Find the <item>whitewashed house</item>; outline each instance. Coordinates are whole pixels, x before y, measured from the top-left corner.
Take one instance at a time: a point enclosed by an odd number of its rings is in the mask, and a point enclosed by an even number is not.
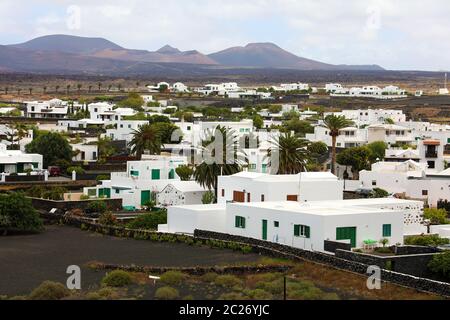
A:
[[[375,124],[367,127],[368,133],[368,143],[379,141],[383,141],[390,145],[409,145],[414,144],[415,140],[410,129],[405,127],[400,126],[391,124]]]
[[[113,140],[124,140],[128,142],[132,140],[133,136],[133,132],[137,130],[141,127],[149,123],[148,121],[144,120],[122,120],[114,123],[112,128],[108,128],[105,135]]]
[[[58,118],[56,119],[66,118],[68,114],[68,107],[67,102],[57,99],[53,99],[48,101],[31,101],[25,102],[27,106],[26,116],[30,118]]]
[[[168,223],[157,228],[161,232],[192,234],[195,229],[205,230],[252,238],[260,240],[278,243],[307,250],[325,252],[324,241],[335,241],[349,244],[354,248],[362,248],[366,240],[375,240],[388,239],[390,244],[403,244],[405,212],[410,211],[410,207],[421,206],[418,202],[393,199],[363,199],[359,200],[345,200],[298,202],[290,201],[234,203],[207,205],[183,206],[170,207],[168,211]]]
[[[173,181],[158,193],[156,198],[157,204],[164,207],[184,205],[188,205],[201,204],[203,195],[209,190],[200,185],[194,181]]]
[[[271,88],[275,91],[281,92],[296,91],[308,91],[310,88],[309,84],[303,83],[297,82],[299,83],[291,83],[281,84],[278,86],[274,86]]]
[[[324,117],[330,115],[343,116],[347,119],[353,121],[356,126],[360,127],[360,126],[376,124],[382,124],[388,119],[394,120],[394,123],[405,122],[406,120],[406,116],[402,110],[378,109],[360,109],[358,110],[343,110],[340,112],[328,112],[324,113]]]
[[[157,156],[143,155],[142,161],[131,161],[127,162],[127,171],[118,173],[111,172],[111,180],[102,181],[100,185],[90,188],[84,188],[83,194],[93,197],[104,197],[116,199],[122,199],[123,208],[132,210],[141,208],[146,205],[149,201],[155,201],[158,193],[162,191],[166,186],[176,180],[180,180],[175,170],[178,166],[187,164],[187,157],[168,156]]]
[[[19,150],[7,150],[7,146],[4,144],[0,144],[0,173],[4,173],[9,174],[16,173],[18,174],[23,173],[29,170],[41,170],[43,163],[43,156],[39,154],[31,154],[25,153]]]
[[[357,127],[347,127],[339,130],[339,135],[336,139],[336,146],[339,148],[346,148],[360,146],[364,145],[368,143],[368,132],[367,128],[361,129]],[[314,127],[314,133],[305,135],[306,139],[313,142],[324,142],[328,147],[332,147],[332,138],[330,135],[330,131],[324,126],[319,125]]]
[[[218,176],[218,203],[237,202],[255,202],[278,201],[298,201],[302,202],[320,200],[343,200],[343,182],[337,179],[337,177],[328,172],[316,172],[302,173],[294,175],[271,175],[262,173],[248,172],[242,172],[229,176]]]

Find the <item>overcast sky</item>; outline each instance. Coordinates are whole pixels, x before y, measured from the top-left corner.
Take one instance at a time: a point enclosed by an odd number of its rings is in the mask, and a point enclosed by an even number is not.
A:
[[[87,36],[104,37],[126,48],[155,50],[166,44],[185,50],[196,49],[204,53],[211,53],[231,46],[244,45],[250,42],[272,42],[297,55],[333,64],[379,64],[388,69],[429,70],[450,70],[450,1],[445,0],[207,0],[47,0],[0,0],[0,45],[22,42],[38,36],[57,33]]]

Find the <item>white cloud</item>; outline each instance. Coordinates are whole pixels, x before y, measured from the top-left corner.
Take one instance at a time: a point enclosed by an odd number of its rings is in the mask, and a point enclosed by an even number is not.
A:
[[[138,0],[96,0],[1,0],[0,5],[0,43],[6,43],[22,41],[41,34],[62,33],[105,37],[125,47],[154,50],[168,43],[183,50],[196,49],[208,53],[232,46],[258,41],[273,41],[288,50],[299,55],[327,62],[352,64],[377,63],[392,69],[450,69],[450,42],[446,41],[450,27],[450,3],[446,0],[430,0],[425,3],[421,0],[229,0],[168,0],[160,1]],[[79,28],[69,28],[67,8],[75,3],[81,10]]]

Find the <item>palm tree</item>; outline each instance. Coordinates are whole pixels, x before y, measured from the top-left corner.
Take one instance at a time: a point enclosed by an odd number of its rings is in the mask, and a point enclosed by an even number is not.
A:
[[[88,88],[88,93],[91,93],[92,87],[92,85],[89,85]]]
[[[297,136],[290,132],[279,135],[281,136],[271,141],[271,147],[269,148],[267,156],[269,160],[268,166],[269,164],[272,174],[296,174],[306,170],[307,163],[310,159],[310,152],[308,149],[310,142]],[[278,166],[273,162],[278,160]],[[278,155],[278,159],[274,158]]]
[[[214,189],[215,195],[217,200],[217,186],[218,176],[225,175],[231,175],[240,172],[243,166],[247,161],[246,155],[243,153],[238,151],[235,132],[224,127],[218,126],[213,132],[209,132],[206,139],[202,141],[201,152],[202,155],[208,154],[212,159],[209,161],[204,160],[195,168],[194,175],[195,180],[201,185],[211,190]],[[216,154],[217,148],[220,148],[220,142],[222,149],[222,155]],[[221,139],[222,141],[216,141],[216,139]]]
[[[102,84],[100,81],[98,84],[98,90],[100,93],[102,85]]]
[[[43,89],[44,94],[46,94],[47,88],[48,87],[44,86]]]
[[[81,87],[82,89],[82,84],[77,84],[78,95],[79,93],[80,95]]]
[[[131,152],[135,154],[137,159],[141,160],[143,152],[147,150],[152,154],[160,154],[162,145],[160,135],[155,127],[149,124],[146,124],[133,131],[133,139],[129,142],[128,146],[131,148]]]
[[[20,95],[22,90],[22,89],[19,88],[17,91],[18,91],[18,95]]]
[[[332,155],[331,172],[336,175],[336,140],[339,135],[341,130],[346,127],[353,125],[352,121],[345,118],[345,116],[337,116],[332,114],[325,117],[324,122],[325,127],[329,130],[329,134],[332,138]]]
[[[58,91],[60,87],[59,85],[56,85],[55,88],[56,93],[58,93]]]
[[[33,88],[30,87],[29,90],[29,94],[32,95]]]
[[[71,86],[69,83],[66,87],[66,91],[68,95],[71,87]]]
[[[7,96],[9,89],[8,87],[5,87],[5,93]]]

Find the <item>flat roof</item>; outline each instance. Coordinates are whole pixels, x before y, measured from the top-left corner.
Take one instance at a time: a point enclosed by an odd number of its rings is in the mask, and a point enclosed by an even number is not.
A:
[[[373,207],[374,205],[391,204],[411,204],[421,202],[419,201],[415,201],[396,199],[385,198],[381,199],[365,199],[343,200],[318,201],[304,202],[287,201],[269,202],[234,203],[232,204],[235,205],[245,207],[251,207],[293,213],[299,213],[323,216],[333,216],[358,214],[373,213],[394,212],[392,210]]]

